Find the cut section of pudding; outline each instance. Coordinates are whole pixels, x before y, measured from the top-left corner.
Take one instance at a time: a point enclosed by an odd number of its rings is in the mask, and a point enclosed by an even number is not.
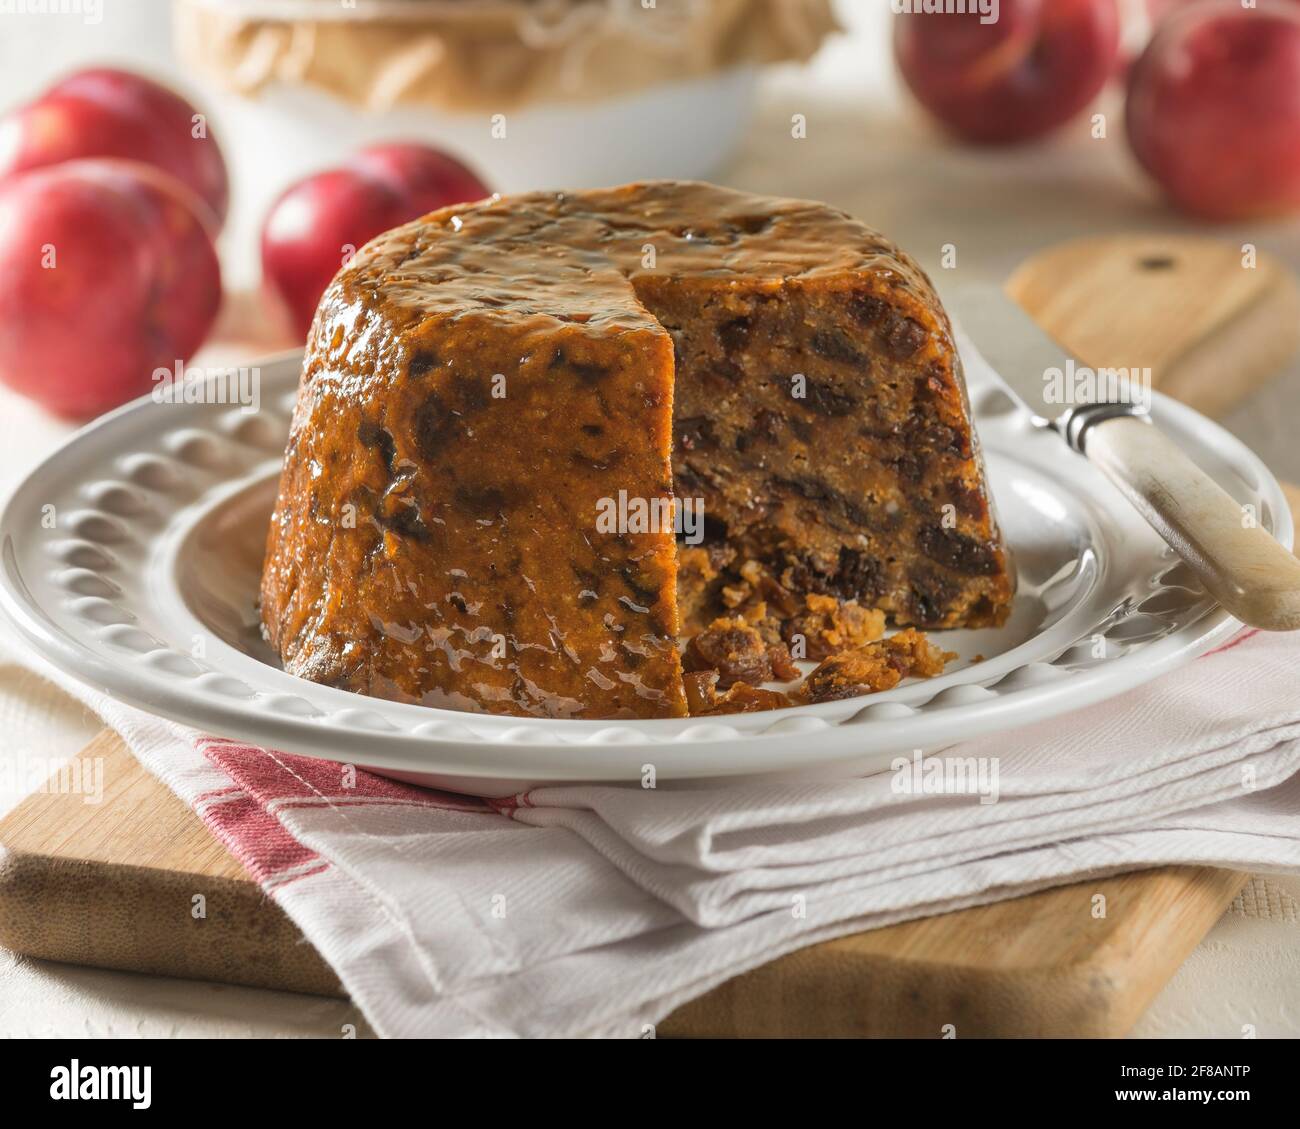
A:
[[[995,520],[949,324],[927,279],[913,261],[861,222],[822,204],[763,198],[698,183],[657,182],[589,192],[530,194],[441,210],[376,238],[338,274],[323,298],[311,333],[270,536],[261,592],[264,631],[291,673],[365,694],[462,710],[572,718],[674,717],[686,713],[678,633],[738,613],[787,641],[815,621],[817,635],[861,644],[864,616],[883,613],[901,627],[995,626],[1006,618],[1015,584]]]

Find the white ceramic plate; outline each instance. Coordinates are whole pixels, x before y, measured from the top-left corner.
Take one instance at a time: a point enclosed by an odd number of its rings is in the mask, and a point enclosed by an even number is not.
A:
[[[1044,719],[1116,695],[1189,660],[1227,638],[1238,624],[1207,598],[1188,570],[1095,470],[1052,435],[1036,431],[998,388],[983,361],[966,349],[967,375],[999,513],[1021,573],[1014,614],[1002,629],[935,633],[960,658],[940,678],[908,681],[887,693],[807,707],[719,718],[615,722],[518,719],[461,713],[371,699],[298,679],[280,670],[257,634],[254,602],[266,528],[298,374],[297,355],[262,362],[259,412],[225,404],[132,403],[82,430],[17,488],[0,518],[4,609],[22,634],[60,668],[124,701],[213,733],[371,768],[406,779],[478,794],[506,795],[540,781],[630,781],[652,763],[659,782],[784,773],[847,775],[880,769],[900,752],[935,749],[976,735]],[[1237,501],[1255,504],[1262,524],[1290,546],[1291,518],[1276,480],[1245,446],[1197,413],[1157,395],[1154,417]]]

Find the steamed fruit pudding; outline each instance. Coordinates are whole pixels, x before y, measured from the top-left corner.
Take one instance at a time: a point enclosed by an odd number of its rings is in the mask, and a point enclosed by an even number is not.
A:
[[[1008,613],[1015,582],[994,516],[949,323],[921,269],[877,232],[824,204],[757,197],[703,184],[659,182],[583,192],[530,194],[444,209],[373,239],[331,282],[313,322],[270,535],[260,597],[264,632],[292,674],[364,694],[469,711],[571,718],[669,717],[835,700],[939,672],[950,657],[913,629],[883,640],[886,619],[903,628],[1000,625]],[[798,678],[797,658],[822,663],[796,690],[763,688]],[[700,522],[644,519],[678,513],[688,501]]]

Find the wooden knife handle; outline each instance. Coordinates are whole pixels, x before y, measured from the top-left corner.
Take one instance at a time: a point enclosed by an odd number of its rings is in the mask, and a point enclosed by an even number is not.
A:
[[[1179,447],[1144,417],[1122,416],[1093,423],[1082,436],[1083,450],[1198,575],[1207,589],[1227,611],[1247,625],[1267,630],[1300,630],[1300,561],[1262,528],[1249,520],[1247,511],[1185,455]]]

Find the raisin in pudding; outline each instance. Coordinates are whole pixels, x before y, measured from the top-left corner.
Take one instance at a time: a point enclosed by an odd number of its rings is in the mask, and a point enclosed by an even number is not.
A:
[[[260,590],[264,632],[292,674],[364,694],[454,709],[565,718],[674,717],[696,712],[775,707],[792,699],[756,683],[792,676],[791,657],[823,662],[794,700],[823,701],[942,667],[944,654],[914,631],[894,646],[881,639],[887,619],[903,629],[1000,625],[1014,591],[1008,553],[995,520],[949,323],[927,278],[911,259],[866,225],[823,204],[764,198],[698,183],[654,182],[593,191],[520,195],[441,210],[375,238],[337,276],[323,297],[310,334]],[[602,522],[614,499],[626,513],[674,514],[698,505],[694,538],[665,521]]]

